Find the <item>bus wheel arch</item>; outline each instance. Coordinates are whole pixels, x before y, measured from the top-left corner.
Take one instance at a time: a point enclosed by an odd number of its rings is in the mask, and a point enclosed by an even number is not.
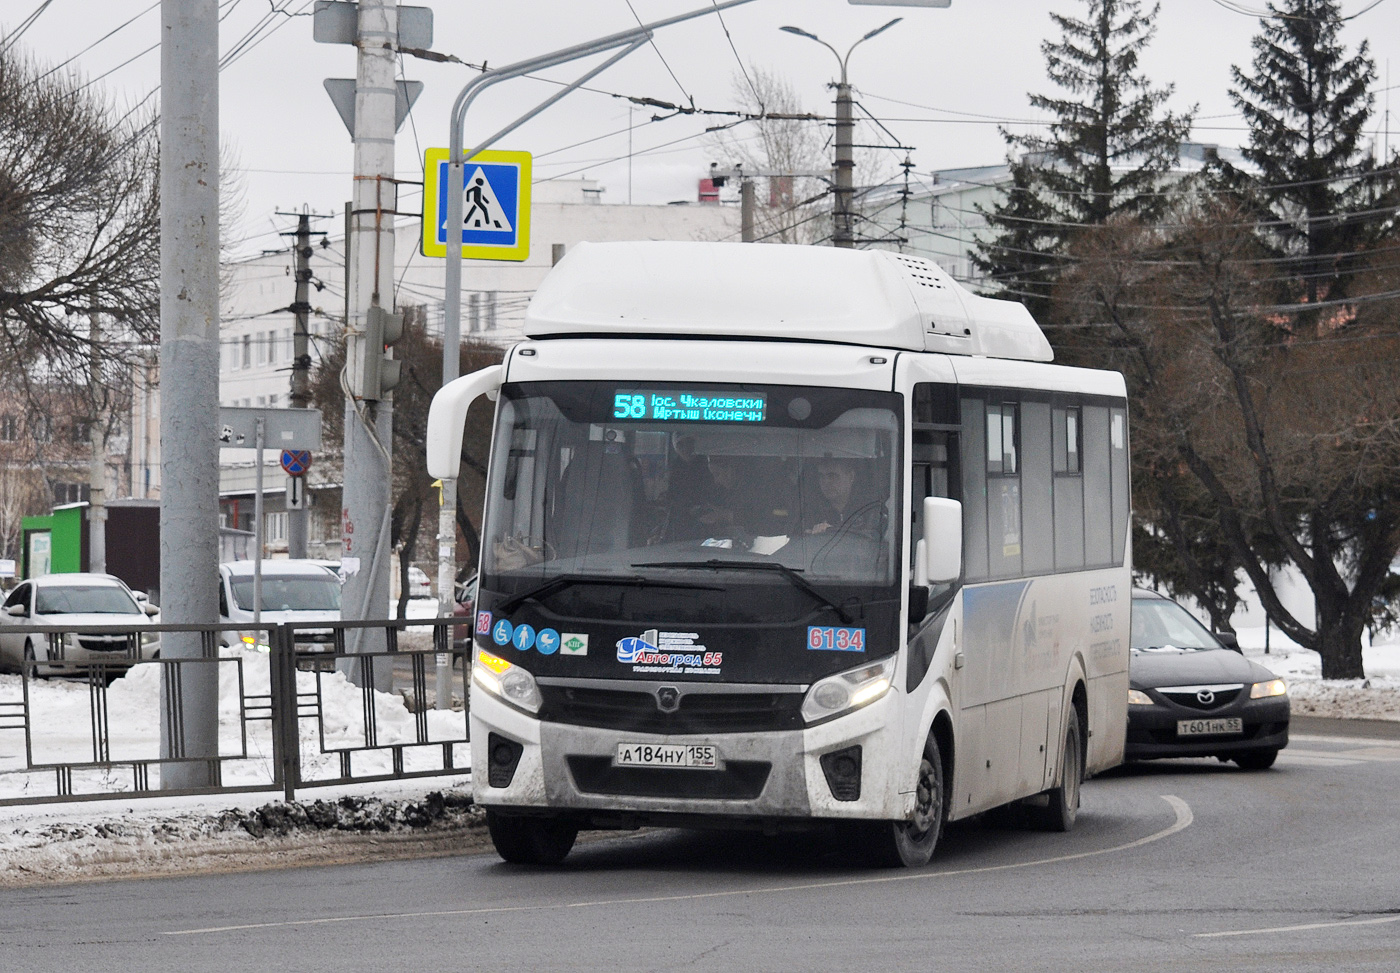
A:
[[[948,815],[948,780],[945,773],[947,765],[940,746],[937,719],[926,738],[917,770],[914,815],[908,820],[870,822],[862,826],[863,849],[870,864],[880,867],[922,867],[930,862]]]
[[[1033,824],[1043,830],[1055,832],[1069,832],[1075,824],[1080,803],[1080,786],[1085,778],[1087,751],[1087,695],[1083,683],[1077,681],[1071,696],[1070,706],[1064,722],[1064,734],[1060,754],[1060,766],[1056,785],[1044,792],[1045,805],[1030,804],[1026,807]]]
[[[943,802],[944,808],[943,817],[946,824],[951,803],[955,766],[955,756],[953,724],[950,713],[946,710],[940,710],[934,719],[929,734],[936,740],[942,760],[943,780]]]

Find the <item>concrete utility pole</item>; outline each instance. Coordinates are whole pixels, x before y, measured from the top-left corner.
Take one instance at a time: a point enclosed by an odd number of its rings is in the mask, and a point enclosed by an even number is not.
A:
[[[218,0],[161,0],[161,105],[160,134],[161,257],[160,262],[161,339],[161,446],[160,571],[163,621],[178,624],[211,624],[217,622],[218,509],[219,207]],[[208,787],[218,783],[218,666],[204,663],[162,666],[161,757],[182,762],[161,766],[160,785],[165,789]],[[162,661],[204,658],[200,632],[172,632],[162,635]]]
[[[88,570],[97,573],[106,573],[105,546],[105,526],[107,519],[105,504],[105,450],[104,423],[98,403],[98,394],[101,387],[100,320],[98,312],[94,310],[90,314],[89,392],[92,409],[88,431],[91,450],[89,483],[90,487],[88,516],[89,524],[89,547]]]
[[[753,179],[740,177],[741,242],[755,242],[755,201]]]
[[[904,18],[895,18],[882,26],[867,33],[850,47],[844,58],[836,49],[813,33],[794,26],[782,26],[782,31],[810,39],[824,46],[836,56],[840,69],[839,80],[836,84],[836,118],[834,129],[835,158],[833,176],[834,207],[833,216],[833,247],[854,248],[855,244],[853,199],[854,177],[853,137],[854,133],[853,104],[847,69],[851,55],[857,47],[900,22]]]
[[[294,246],[296,287],[294,301],[290,308],[295,316],[293,339],[293,360],[291,373],[289,401],[292,408],[309,408],[311,400],[310,383],[311,358],[309,352],[309,285],[312,278],[310,259],[312,252],[311,242],[310,215],[305,211],[299,214]],[[307,557],[309,513],[309,496],[304,492],[302,508],[288,511],[288,557],[301,559]]]
[[[354,128],[354,181],[351,212],[347,324],[347,375],[360,375],[366,355],[382,356],[383,348],[369,347],[365,338],[372,306],[392,311],[395,258],[392,213],[395,209],[394,154],[396,124],[397,8],[395,0],[360,0],[357,35],[357,69]],[[385,617],[389,605],[392,415],[392,396],[369,400],[350,396],[346,399],[342,526],[342,570],[347,575],[342,594],[342,616],[352,621]],[[384,631],[370,628],[348,642],[355,652],[385,651]],[[390,660],[381,657],[373,664],[373,685],[387,690],[393,681]],[[350,679],[360,684],[362,669],[342,662]]]

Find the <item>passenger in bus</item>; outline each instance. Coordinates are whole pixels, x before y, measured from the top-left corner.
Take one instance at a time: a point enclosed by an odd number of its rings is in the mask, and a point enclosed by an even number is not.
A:
[[[816,468],[817,494],[805,504],[803,520],[805,534],[818,535],[841,530],[852,530],[873,535],[880,533],[880,503],[856,488],[858,477],[858,464],[853,460],[828,457],[818,461]]]

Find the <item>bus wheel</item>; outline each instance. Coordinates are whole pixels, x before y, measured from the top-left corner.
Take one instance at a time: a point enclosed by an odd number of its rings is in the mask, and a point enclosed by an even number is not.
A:
[[[1027,811],[1031,814],[1034,824],[1047,831],[1066,832],[1071,830],[1075,822],[1080,802],[1080,787],[1083,777],[1083,752],[1080,721],[1077,706],[1072,705],[1069,710],[1063,752],[1063,766],[1060,785],[1044,793],[1048,801],[1045,807],[1028,806]]]
[[[562,862],[574,845],[578,831],[577,826],[551,818],[510,815],[487,809],[487,827],[498,854],[507,862],[521,864],[553,865]]]
[[[919,765],[913,817],[907,821],[879,822],[872,825],[867,847],[872,864],[882,867],[922,867],[930,861],[938,841],[946,812],[943,765],[937,740],[930,733]]]

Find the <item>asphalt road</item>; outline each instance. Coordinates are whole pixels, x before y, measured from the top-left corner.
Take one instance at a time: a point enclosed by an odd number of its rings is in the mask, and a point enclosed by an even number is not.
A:
[[[0,969],[81,971],[372,970],[691,970],[1264,971],[1396,971],[1400,965],[1400,740],[1331,735],[1298,735],[1273,770],[1255,774],[1207,761],[1166,762],[1118,769],[1087,784],[1079,825],[1070,835],[1041,834],[980,823],[952,827],[928,869],[872,872],[852,862],[828,836],[784,837],[656,831],[586,841],[557,870],[512,868],[488,854],[427,860],[6,891],[0,899]]]

